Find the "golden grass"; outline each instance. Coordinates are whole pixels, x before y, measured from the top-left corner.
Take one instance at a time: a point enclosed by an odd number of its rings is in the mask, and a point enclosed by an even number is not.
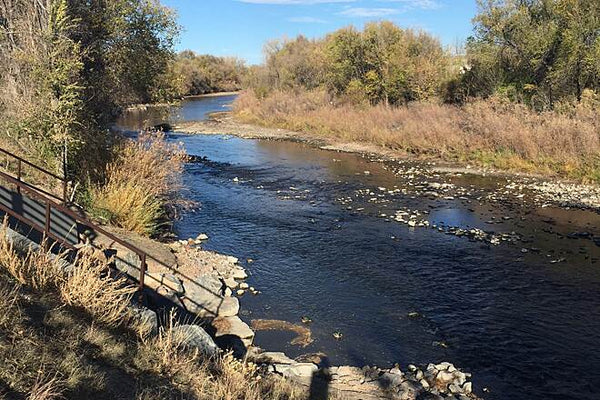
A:
[[[123,323],[128,315],[128,309],[131,298],[136,288],[126,284],[126,277],[114,278],[109,274],[108,266],[89,256],[85,256],[78,259],[73,270],[68,272],[67,277],[58,286],[59,292],[65,304],[85,309],[96,320],[110,326],[117,326]]]
[[[180,187],[180,175],[187,156],[180,145],[168,143],[162,133],[152,134],[141,134],[139,140],[129,140],[118,148],[116,159],[107,166],[105,183],[91,188],[91,213],[106,222],[143,235],[150,236],[156,233],[165,222],[167,214],[173,211],[177,197],[177,192]]]
[[[384,148],[426,157],[453,161],[474,162],[482,165],[505,169],[530,172],[557,173],[564,176],[590,181],[600,182],[600,116],[593,104],[573,106],[564,106],[561,112],[535,112],[524,106],[495,99],[475,101],[462,107],[432,103],[412,103],[405,107],[361,106],[333,103],[325,93],[316,91],[291,93],[277,92],[264,99],[259,99],[251,92],[246,92],[237,99],[234,110],[236,116],[246,122],[304,132],[338,141],[370,143]]]
[[[6,238],[7,230],[7,218],[5,217],[0,228],[0,259],[4,268],[21,284],[29,286],[36,290],[42,290],[57,283],[60,273],[59,258],[54,256],[49,252],[41,252],[35,251],[30,248],[26,249],[16,249],[13,243]]]
[[[50,400],[59,399],[63,398],[61,388],[61,381],[55,376],[50,378],[42,376],[38,377],[33,386],[27,398],[29,400]]]
[[[34,252],[20,253],[10,246],[4,230],[0,237],[0,357],[0,380],[3,384],[1,395],[15,396],[32,400],[69,399],[102,399],[127,398],[145,400],[164,399],[235,400],[286,400],[307,399],[306,392],[277,376],[265,375],[254,364],[241,362],[229,354],[212,359],[205,359],[200,352],[191,350],[185,346],[186,338],[177,329],[175,314],[171,314],[157,336],[151,338],[130,320],[127,307],[131,290],[120,281],[110,281],[105,266],[86,257],[79,258],[70,272],[53,275],[53,283],[44,285],[36,283],[43,280],[30,275],[44,272],[42,267],[32,267],[18,259],[25,256],[32,263],[40,259],[45,267],[49,260],[60,260],[42,251],[38,257]],[[60,261],[53,261],[55,270],[59,269]]]

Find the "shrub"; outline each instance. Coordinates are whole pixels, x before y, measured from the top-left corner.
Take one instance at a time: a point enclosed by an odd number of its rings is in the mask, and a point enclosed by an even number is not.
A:
[[[187,157],[181,145],[168,143],[162,133],[153,134],[147,133],[141,135],[138,140],[128,140],[117,149],[115,159],[106,167],[106,178],[105,183],[91,187],[90,207],[92,215],[106,222],[146,236],[155,235],[164,224],[167,214],[175,214],[177,205],[178,191],[181,187],[180,178],[184,163]]]

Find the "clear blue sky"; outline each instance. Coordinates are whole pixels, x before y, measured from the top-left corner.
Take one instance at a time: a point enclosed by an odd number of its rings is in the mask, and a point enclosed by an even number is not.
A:
[[[453,45],[463,42],[472,32],[471,20],[477,11],[475,0],[161,0],[163,4],[175,9],[183,30],[178,50],[189,49],[199,52],[223,56],[238,56],[253,64],[262,62],[262,47],[267,40],[286,36],[291,38],[301,34],[311,37],[319,37],[338,28],[349,25],[362,27],[365,22],[375,20],[390,20],[401,26],[426,30],[436,36],[446,45]]]

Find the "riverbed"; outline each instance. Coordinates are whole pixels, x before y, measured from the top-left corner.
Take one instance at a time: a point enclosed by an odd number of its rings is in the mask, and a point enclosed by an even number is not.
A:
[[[292,356],[317,352],[326,353],[331,364],[392,366],[447,361],[473,374],[474,390],[487,399],[591,399],[600,397],[600,215],[592,210],[559,207],[538,197],[514,178],[457,172],[437,173],[434,166],[413,162],[382,161],[362,155],[321,150],[304,143],[243,139],[222,135],[169,134],[170,140],[183,142],[189,154],[200,156],[186,166],[184,177],[185,195],[201,205],[176,223],[176,233],[183,239],[205,233],[211,238],[203,248],[237,256],[251,275],[248,283],[262,293],[255,296],[247,294],[240,299],[242,319],[277,319],[298,323],[308,315],[314,342],[305,348],[289,344],[292,333],[257,332],[256,344],[273,351],[283,351]],[[174,123],[204,118],[211,111],[226,111],[232,96],[189,100],[160,114],[141,111],[122,120],[120,125],[134,129],[167,121]],[[342,334],[341,341],[333,337],[334,332]]]

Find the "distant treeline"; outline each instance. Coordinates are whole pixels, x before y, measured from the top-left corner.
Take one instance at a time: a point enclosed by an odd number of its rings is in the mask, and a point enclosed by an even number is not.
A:
[[[371,22],[362,29],[347,26],[316,40],[300,36],[293,39],[275,40],[266,44],[264,65],[250,67],[244,81],[249,89],[234,104],[234,113],[239,120],[261,125],[294,130],[335,140],[362,142],[410,154],[528,172],[555,173],[586,181],[600,182],[600,11],[600,0],[478,0],[479,12],[474,19],[474,33],[461,48],[446,49],[436,38],[425,32],[401,28],[390,22]]]
[[[218,57],[210,55],[199,55],[189,50],[187,50],[178,54],[175,59],[173,67],[174,75],[177,80],[177,86],[178,94],[183,96],[190,95],[198,95],[210,93],[221,92],[237,91],[242,89],[242,84],[247,68],[243,60],[233,57]]]
[[[464,49],[446,50],[437,39],[426,33],[398,27],[390,22],[368,23],[362,31],[352,27],[340,29],[320,39],[310,40],[303,36],[290,40],[274,40],[265,46],[265,65],[250,68],[247,83],[260,98],[274,90],[307,89],[324,88],[338,99],[369,103],[402,104],[412,101],[438,98],[450,103],[462,103],[469,98],[501,95],[513,101],[526,103],[537,109],[550,109],[559,101],[580,101],[586,96],[597,96],[600,88],[600,2],[596,0],[479,0],[479,13],[474,20],[474,36],[468,39]]]

